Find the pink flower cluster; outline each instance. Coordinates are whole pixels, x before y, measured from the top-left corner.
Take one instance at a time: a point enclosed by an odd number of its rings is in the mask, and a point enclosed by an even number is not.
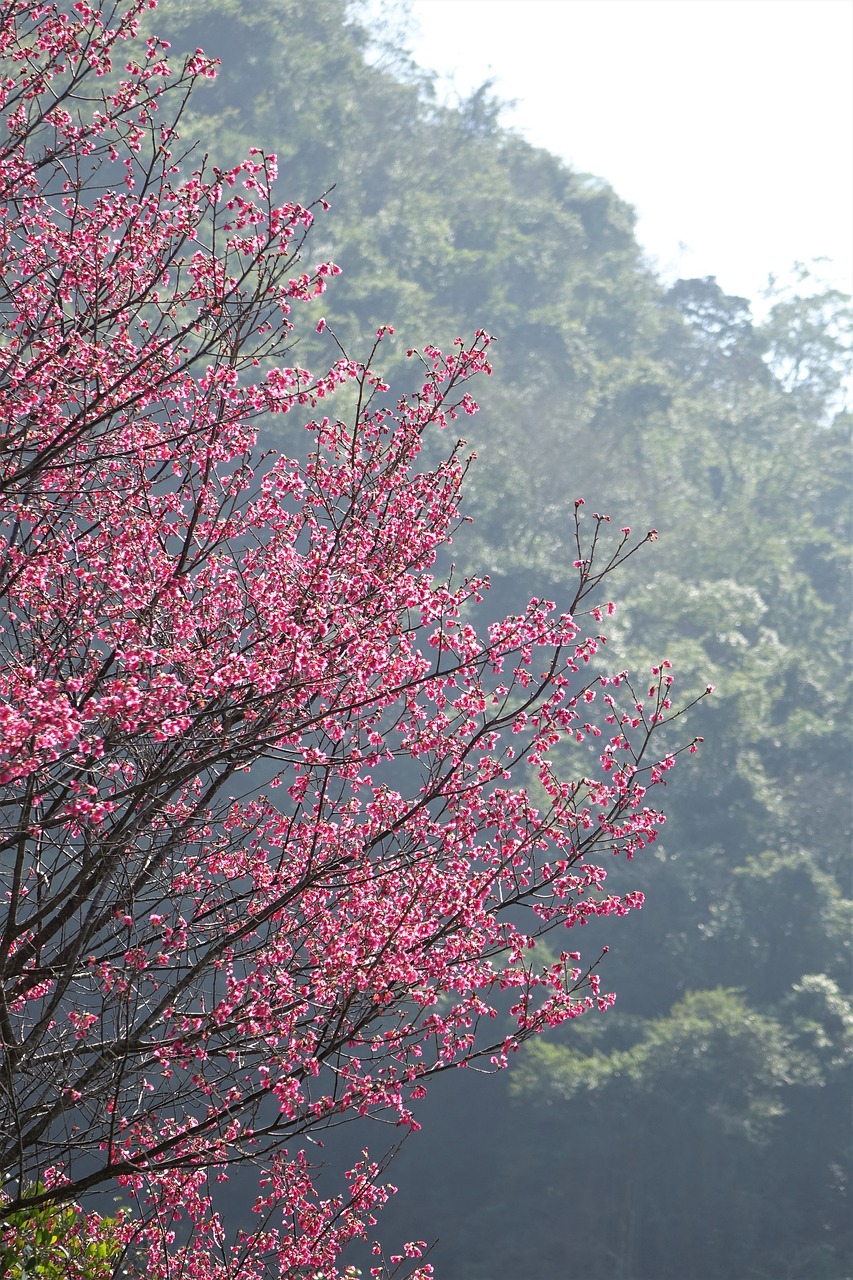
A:
[[[256,153],[227,173],[205,165],[190,173],[158,111],[164,93],[181,96],[213,66],[199,51],[174,74],[158,41],[134,39],[142,2],[118,3],[109,27],[99,6],[56,7],[17,0],[0,17],[0,104],[8,130],[0,157],[0,196],[3,593],[0,662],[0,781],[7,820],[3,859],[4,1103],[2,1162],[53,1205],[117,1184],[135,1209],[122,1228],[152,1277],[258,1280],[263,1276],[335,1275],[346,1243],[369,1236],[388,1193],[383,1166],[367,1156],[323,1195],[305,1145],[345,1118],[380,1114],[409,1129],[430,1076],[480,1057],[500,1066],[525,1038],[613,1000],[576,950],[538,961],[536,937],[639,907],[641,893],[608,894],[601,854],[633,854],[654,840],[664,817],[647,799],[682,747],[652,745],[674,718],[667,662],[642,699],[625,673],[605,674],[598,625],[613,606],[588,599],[608,573],[652,537],[606,543],[605,517],[575,511],[578,586],[564,611],[539,599],[480,634],[472,619],[488,583],[476,578],[454,585],[435,576],[436,556],[457,525],[467,458],[460,440],[436,468],[418,469],[423,440],[475,406],[468,383],[488,370],[489,335],[416,354],[418,392],[395,403],[372,364],[384,327],[365,362],[341,352],[319,375],[283,363],[295,308],[322,293],[336,266],[303,270],[300,255],[313,211],[273,201],[274,159]],[[245,1160],[260,1169],[257,1230],[228,1240],[214,1185]],[[302,407],[311,415],[304,456],[252,460],[256,419]],[[107,86],[88,124],[56,106],[92,74]],[[136,49],[119,83],[111,72],[121,45]],[[348,423],[334,414],[341,391],[358,406]],[[0,1219],[20,1204],[7,1195]]]

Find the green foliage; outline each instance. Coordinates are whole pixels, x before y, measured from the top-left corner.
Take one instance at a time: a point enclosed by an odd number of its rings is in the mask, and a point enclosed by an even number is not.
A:
[[[112,1280],[117,1274],[125,1253],[125,1246],[118,1237],[119,1219],[99,1218],[96,1224],[83,1216],[75,1206],[44,1203],[13,1213],[0,1228],[0,1275],[6,1280]],[[33,1188],[33,1196],[41,1195],[45,1187],[40,1183]],[[96,1238],[91,1238],[95,1224],[97,1228]]]
[[[764,1003],[776,1003],[797,987],[805,974],[821,974],[821,981],[845,980],[849,969],[849,941],[853,933],[853,901],[844,898],[834,877],[819,869],[807,854],[766,852],[735,867],[720,898],[711,905],[704,933],[718,955],[718,967],[734,978],[748,974],[751,992]]]
[[[625,1107],[638,1123],[653,1126],[712,1122],[724,1134],[737,1134],[748,1142],[766,1141],[772,1121],[785,1112],[781,1094],[786,1085],[811,1082],[814,1067],[795,1045],[779,1020],[750,1010],[742,992],[719,988],[689,993],[663,1017],[642,1023],[642,1036],[628,1048],[609,1052],[599,1050],[589,1054],[557,1044],[536,1045],[525,1051],[522,1063],[513,1074],[511,1093],[538,1108],[557,1106],[585,1094],[593,1097],[598,1108]],[[705,1117],[696,1117],[696,1097],[702,1097]]]
[[[804,975],[801,980],[793,985],[785,1003],[797,1041],[802,1043],[817,1062],[824,1078],[850,1076],[853,1065],[853,999],[846,995],[838,984],[822,973]]]
[[[772,304],[761,329],[767,344],[767,361],[777,381],[797,402],[806,416],[825,417],[839,400],[845,383],[853,372],[853,321],[848,298],[838,290],[823,287],[816,293],[805,292],[817,282],[811,269],[803,264],[796,264],[796,286],[781,287],[772,278],[764,299]]]

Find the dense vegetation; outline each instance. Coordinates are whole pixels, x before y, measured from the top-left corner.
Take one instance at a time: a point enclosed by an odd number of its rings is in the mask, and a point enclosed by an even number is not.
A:
[[[400,1157],[405,1193],[382,1217],[385,1237],[441,1235],[433,1258],[445,1280],[490,1280],[505,1275],[573,1280],[843,1279],[851,1266],[850,989],[849,817],[850,691],[846,627],[849,619],[850,415],[841,411],[841,386],[851,363],[848,301],[802,277],[798,291],[776,293],[756,323],[748,300],[727,296],[712,278],[663,286],[642,260],[629,207],[600,179],[580,174],[503,129],[487,88],[453,109],[437,106],[429,84],[399,47],[382,48],[345,0],[167,0],[155,20],[179,49],[201,46],[223,60],[223,71],[184,126],[222,163],[257,145],[279,153],[282,194],[307,201],[335,186],[313,252],[338,261],[345,273],[322,303],[327,321],[348,343],[390,321],[397,329],[398,353],[428,338],[440,343],[483,325],[500,339],[495,373],[469,434],[481,460],[472,478],[477,522],[456,539],[457,560],[492,575],[495,612],[519,589],[558,596],[571,559],[569,509],[576,494],[623,523],[661,530],[659,546],[623,583],[617,640],[634,661],[671,656],[683,687],[715,682],[719,695],[703,712],[704,768],[677,778],[663,840],[628,871],[648,901],[602,964],[605,985],[620,993],[616,1012],[580,1021],[522,1055],[506,1077],[434,1092],[423,1105],[429,1124]],[[297,358],[311,367],[310,343]]]

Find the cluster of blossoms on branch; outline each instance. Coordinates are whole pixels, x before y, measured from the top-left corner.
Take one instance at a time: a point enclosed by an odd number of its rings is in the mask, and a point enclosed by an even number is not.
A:
[[[396,402],[374,367],[383,329],[363,362],[339,349],[319,376],[286,363],[297,308],[320,295],[337,266],[301,266],[314,210],[274,201],[275,159],[256,153],[228,173],[180,149],[175,125],[192,84],[214,70],[200,50],[173,71],[160,42],[137,35],[144,3],[56,5],[14,0],[0,14],[0,364],[2,520],[0,674],[0,801],[2,808],[0,1162],[6,1246],[24,1213],[80,1204],[79,1231],[96,1241],[107,1231],[86,1197],[118,1187],[130,1211],[106,1232],[150,1277],[225,1280],[338,1275],[347,1242],[368,1237],[388,1192],[383,1161],[367,1154],[327,1193],[306,1153],[322,1131],[359,1115],[417,1128],[414,1105],[435,1073],[481,1058],[499,1067],[525,1038],[613,1000],[576,949],[538,962],[536,937],[639,906],[641,894],[608,895],[601,854],[642,850],[664,820],[648,795],[685,747],[656,752],[658,732],[675,718],[667,663],[640,697],[626,673],[602,674],[599,584],[654,534],[606,542],[606,518],[575,510],[577,587],[562,612],[541,599],[479,633],[472,622],[488,582],[437,576],[437,556],[456,528],[468,456],[460,439],[436,467],[421,464],[423,442],[476,409],[468,383],[488,371],[489,336],[411,355],[418,390]],[[259,1171],[254,1230],[231,1233],[219,1213],[215,1185],[242,1164]],[[300,456],[255,455],[257,425],[294,410],[311,417]],[[415,1277],[430,1273],[414,1244],[373,1271],[413,1264]],[[352,407],[346,422],[335,413],[336,395]]]

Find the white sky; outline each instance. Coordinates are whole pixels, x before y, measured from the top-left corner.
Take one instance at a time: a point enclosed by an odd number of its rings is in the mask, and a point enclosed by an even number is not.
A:
[[[770,272],[785,278],[794,262],[829,256],[833,265],[822,269],[827,283],[853,291],[853,0],[414,0],[406,38],[419,65],[447,76],[446,87],[464,95],[492,76],[497,96],[518,101],[502,120],[582,171],[602,176],[638,210],[638,239],[665,277],[716,275],[724,290],[756,299]]]

